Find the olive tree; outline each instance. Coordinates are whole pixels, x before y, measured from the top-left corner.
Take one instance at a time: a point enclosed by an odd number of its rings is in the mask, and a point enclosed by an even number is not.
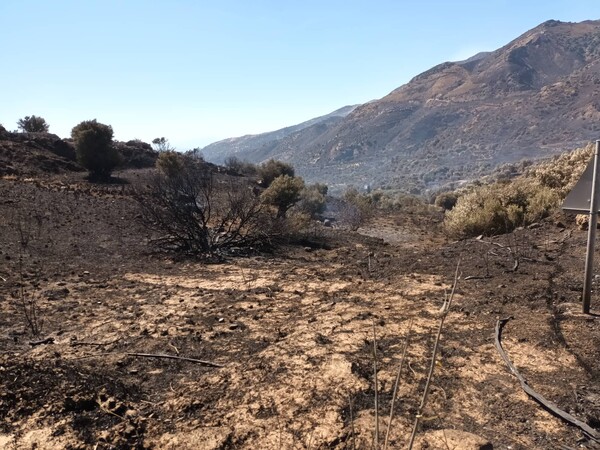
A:
[[[33,115],[31,116],[26,116],[18,120],[17,123],[18,128],[24,132],[48,132],[49,126],[44,118]]]
[[[169,140],[164,137],[160,137],[152,140],[152,146],[153,144],[155,150],[159,152],[175,151],[173,150],[175,150],[170,144]]]
[[[267,189],[275,179],[283,175],[286,175],[290,177],[294,177],[295,173],[293,166],[287,163],[271,159],[270,160],[260,165],[258,169],[258,174],[261,179],[261,185]]]
[[[90,172],[90,179],[109,179],[114,168],[120,163],[120,156],[113,144],[113,130],[111,126],[100,123],[95,120],[83,121],[72,129],[71,136],[74,141],[76,152],[78,162]]]
[[[285,218],[287,211],[299,201],[301,197],[301,193],[304,188],[304,182],[302,178],[298,177],[294,177],[287,175],[281,175],[273,180],[267,189],[261,194],[261,198],[264,203],[277,207],[277,218]]]

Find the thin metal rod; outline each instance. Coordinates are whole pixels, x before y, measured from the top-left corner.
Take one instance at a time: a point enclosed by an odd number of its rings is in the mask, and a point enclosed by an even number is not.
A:
[[[584,285],[582,301],[583,314],[589,314],[590,310],[593,268],[596,233],[598,218],[598,167],[599,165],[598,158],[600,147],[600,140],[597,139],[594,154],[594,168],[592,182],[592,188],[590,205],[587,250],[586,255],[585,272]]]

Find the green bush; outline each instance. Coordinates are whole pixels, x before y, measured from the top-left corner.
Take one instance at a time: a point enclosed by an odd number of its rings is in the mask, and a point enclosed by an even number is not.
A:
[[[181,172],[184,166],[184,156],[172,150],[168,150],[160,153],[156,161],[156,166],[165,176],[169,177],[173,177],[177,175],[177,173]]]
[[[325,184],[316,184],[307,186],[301,191],[299,200],[297,207],[299,211],[308,215],[312,220],[324,212],[326,207],[326,196],[328,188]]]
[[[152,146],[153,144],[155,150],[161,153],[164,152],[170,151],[174,151],[175,149],[170,145],[169,140],[164,137],[159,137],[161,138],[156,138],[152,140]]]
[[[232,171],[242,175],[253,176],[258,173],[258,168],[256,165],[246,161],[241,160],[235,156],[229,156],[224,161],[224,166]]]
[[[261,194],[261,200],[266,204],[274,206],[277,208],[277,218],[285,218],[287,211],[300,200],[300,195],[304,187],[304,181],[299,177],[294,177],[284,174],[274,179],[267,189]]]
[[[71,134],[74,141],[76,152],[78,162],[90,172],[90,179],[100,180],[109,178],[113,170],[120,162],[120,156],[117,150],[113,145],[113,131],[111,126],[100,123],[95,120],[83,121],[72,129]]]
[[[33,115],[31,116],[27,116],[18,120],[17,124],[18,128],[24,132],[48,132],[49,126],[44,118]]]
[[[275,179],[283,175],[286,175],[290,177],[295,177],[295,172],[293,166],[289,164],[272,159],[260,165],[258,169],[258,175],[261,179],[260,183],[263,187],[268,188]]]
[[[459,237],[467,237],[481,235],[493,235],[509,232],[517,227],[527,225],[546,217],[558,204],[559,196],[556,192],[537,181],[529,179],[521,178],[509,183],[498,183],[476,187],[470,192],[459,197],[454,208],[446,213],[444,225],[449,234]]]
[[[585,169],[594,151],[594,144],[588,144],[587,146],[555,157],[549,161],[530,168],[527,175],[537,180],[544,186],[554,189],[561,197],[565,197],[575,184]]]
[[[457,203],[458,197],[456,193],[452,192],[443,192],[436,197],[434,203],[437,206],[442,208],[447,211],[452,210]]]

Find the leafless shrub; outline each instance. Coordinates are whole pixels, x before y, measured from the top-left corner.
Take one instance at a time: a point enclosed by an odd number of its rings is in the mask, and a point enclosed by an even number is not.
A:
[[[234,172],[243,175],[252,176],[257,175],[258,171],[258,166],[249,162],[242,160],[235,156],[230,156],[225,159],[224,162],[225,167]]]
[[[353,230],[357,230],[362,225],[368,221],[374,214],[376,209],[373,198],[367,194],[361,194],[354,188],[349,188],[343,195],[339,206],[338,221],[341,225],[345,226]]]
[[[259,198],[249,183],[243,180],[222,177],[218,180],[208,164],[182,156],[176,156],[182,159],[176,170],[160,170],[150,178],[147,192],[137,192],[137,198],[141,208],[143,223],[160,235],[153,241],[160,249],[201,257],[208,257],[232,251],[270,244],[272,226],[268,216],[263,208]]]
[[[15,308],[22,318],[26,326],[33,336],[38,336],[42,333],[44,324],[44,311],[40,301],[40,297],[34,290],[27,287],[26,260],[29,255],[31,242],[40,238],[43,224],[43,216],[39,213],[35,211],[27,213],[22,210],[17,210],[13,217],[13,226],[16,233],[18,248],[17,273],[16,290],[12,292]]]

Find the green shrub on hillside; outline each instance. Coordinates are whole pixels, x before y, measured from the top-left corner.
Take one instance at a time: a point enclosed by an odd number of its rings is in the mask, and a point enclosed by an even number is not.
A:
[[[156,166],[162,173],[168,177],[175,177],[177,173],[182,171],[185,162],[184,159],[185,159],[183,155],[173,150],[169,150],[160,153],[156,161]]]
[[[49,126],[44,118],[33,115],[31,116],[27,116],[18,120],[17,124],[18,128],[24,132],[48,132]]]
[[[326,207],[326,197],[328,190],[327,185],[317,183],[315,184],[306,186],[301,192],[299,201],[297,207],[301,212],[306,213],[309,217],[313,219],[324,212]]]
[[[95,120],[83,121],[72,129],[71,134],[75,145],[78,162],[90,172],[90,179],[105,179],[109,178],[113,170],[121,161],[120,155],[113,144],[113,131],[111,126],[100,123]]]
[[[437,196],[434,201],[435,205],[442,208],[447,211],[452,210],[457,203],[458,197],[455,192],[443,192]]]
[[[281,175],[273,180],[265,191],[261,195],[261,200],[265,203],[277,207],[277,218],[285,218],[287,211],[300,200],[300,194],[304,188],[304,182],[302,178],[289,176],[290,175]]]
[[[531,177],[539,181],[541,185],[554,189],[563,199],[575,184],[585,169],[594,152],[594,144],[588,144],[587,146],[555,157],[549,161],[533,167],[528,171],[527,176]]]
[[[509,232],[517,227],[527,225],[546,217],[552,209],[556,207],[560,198],[557,192],[535,180],[527,179],[519,179],[512,182],[500,183],[476,187],[470,192],[458,198],[455,207],[446,213],[444,225],[449,234],[459,237],[467,237],[479,235],[493,235]]]
[[[267,189],[275,179],[283,175],[286,175],[290,177],[295,177],[295,171],[292,165],[279,161],[272,159],[260,165],[258,169],[258,174],[261,180],[261,185]]]
[[[164,137],[160,137],[152,140],[152,146],[153,144],[155,150],[161,153],[164,152],[170,151],[174,151],[175,149],[170,144],[169,140]]]

